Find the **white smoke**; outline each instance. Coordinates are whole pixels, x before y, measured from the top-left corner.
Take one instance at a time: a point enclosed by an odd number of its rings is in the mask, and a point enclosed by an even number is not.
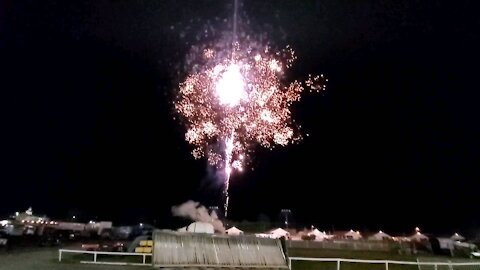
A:
[[[173,206],[171,209],[173,216],[177,216],[190,218],[191,220],[196,221],[208,223],[212,224],[215,230],[223,233],[225,230],[223,223],[219,220],[217,214],[213,210],[211,214],[208,213],[208,209],[204,206],[197,202],[190,200],[178,206]]]

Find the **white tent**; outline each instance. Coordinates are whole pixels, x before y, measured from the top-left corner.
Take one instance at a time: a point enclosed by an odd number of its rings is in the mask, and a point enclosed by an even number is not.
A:
[[[315,241],[322,241],[327,238],[328,238],[327,234],[324,232],[319,231],[318,229],[315,229],[308,234],[310,235],[315,235]]]
[[[370,240],[376,241],[389,240],[393,238],[389,235],[381,231],[380,231],[371,236],[367,239]]]
[[[447,238],[437,237],[438,242],[439,240],[439,245],[440,249],[448,250],[452,251],[455,247],[454,244],[454,240]]]
[[[428,239],[428,237],[418,231],[416,233],[409,237],[411,241],[416,241],[420,242],[423,241],[427,241]]]
[[[281,228],[276,228],[278,229],[271,230],[269,233],[272,237],[273,238],[287,237],[289,236],[289,232]]]
[[[361,239],[362,237],[362,236],[359,231],[355,231],[351,230],[350,231],[344,234],[344,236],[346,239],[357,240]]]
[[[195,223],[191,223],[187,228],[187,230],[188,232],[203,233],[213,234],[214,232],[214,228],[212,224],[203,222],[193,222]]]
[[[465,240],[465,237],[464,237],[457,233],[456,233],[449,238],[452,240],[457,241],[461,241]]]
[[[239,235],[243,234],[243,231],[242,231],[234,226],[226,230],[226,234],[231,235]]]

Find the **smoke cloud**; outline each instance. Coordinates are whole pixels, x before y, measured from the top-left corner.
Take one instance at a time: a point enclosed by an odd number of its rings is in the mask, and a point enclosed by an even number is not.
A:
[[[186,217],[194,221],[204,222],[212,224],[215,230],[223,233],[225,230],[223,223],[219,220],[217,215],[214,211],[210,215],[207,208],[199,203],[191,200],[177,206],[173,206],[171,209],[173,216]]]

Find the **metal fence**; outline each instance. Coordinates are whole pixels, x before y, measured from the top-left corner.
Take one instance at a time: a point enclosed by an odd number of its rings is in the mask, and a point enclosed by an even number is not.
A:
[[[184,233],[169,231],[155,231],[153,236],[154,248],[152,263],[154,267],[188,267],[211,268],[246,268],[250,269],[255,268],[284,269],[288,268],[286,257],[283,251],[282,243],[279,239],[259,238],[249,235],[232,236],[224,235],[220,235]]]
[[[122,265],[150,266],[152,265],[150,261],[147,262],[147,257],[151,257],[153,254],[145,253],[139,253],[119,252],[115,252],[93,251],[75,250],[63,249],[59,249],[58,257],[58,261],[61,262],[63,258],[63,253],[84,254],[89,254],[93,255],[92,260],[87,261],[83,260],[79,263],[94,264]],[[112,257],[113,256],[117,256],[142,257],[142,261],[140,262],[111,261],[99,260],[98,255],[104,257],[103,255]]]
[[[353,270],[357,269],[388,270],[480,270],[480,262],[450,262],[452,261],[443,262],[411,261],[380,260],[366,260],[354,259],[332,258],[317,258],[295,257],[289,257],[289,268],[294,270],[297,263],[299,264],[309,262],[308,269],[337,270]],[[307,268],[304,265],[303,268]]]

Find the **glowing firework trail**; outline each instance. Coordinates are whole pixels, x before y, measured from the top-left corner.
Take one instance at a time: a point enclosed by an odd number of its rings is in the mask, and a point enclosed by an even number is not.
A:
[[[318,92],[325,89],[323,76],[309,76],[305,82],[294,81],[288,84],[283,83],[284,73],[293,63],[296,58],[294,51],[288,46],[280,51],[272,51],[269,47],[246,38],[239,40],[235,37],[233,47],[220,45],[231,43],[231,39],[226,42],[221,40],[217,43],[197,48],[192,54],[194,66],[191,72],[180,85],[175,107],[186,126],[185,140],[194,146],[192,154],[196,159],[206,157],[209,163],[225,172],[224,190],[225,200],[225,216],[228,209],[228,190],[231,173],[235,170],[241,171],[248,161],[254,145],[258,144],[272,150],[276,145],[285,146],[301,139],[301,135],[291,116],[290,105],[300,100],[301,94],[305,89]]]
[[[227,217],[228,213],[229,197],[228,190],[229,192],[229,187],[230,177],[232,169],[230,164],[231,164],[233,148],[233,132],[230,137],[225,139],[225,178],[224,193],[225,197],[224,210],[225,217]]]
[[[225,139],[225,175],[224,190],[223,192],[225,197],[224,208],[224,214],[226,218],[228,216],[229,196],[229,188],[231,172],[231,168],[230,163],[232,158],[233,146],[233,142],[234,130],[230,136],[230,137]],[[225,86],[220,88],[220,93],[222,92],[227,93],[231,97],[234,97],[230,99],[235,103],[238,102],[244,88],[242,76],[238,70],[237,66],[231,66],[235,69],[230,71],[230,79],[226,78],[225,76],[221,79],[227,83],[233,83],[229,89]],[[238,4],[238,0],[234,0],[233,25],[233,32],[232,47],[235,43],[237,38],[237,22]],[[231,55],[232,61],[234,56],[235,51],[236,50],[232,49]],[[230,91],[231,93],[227,92]]]

